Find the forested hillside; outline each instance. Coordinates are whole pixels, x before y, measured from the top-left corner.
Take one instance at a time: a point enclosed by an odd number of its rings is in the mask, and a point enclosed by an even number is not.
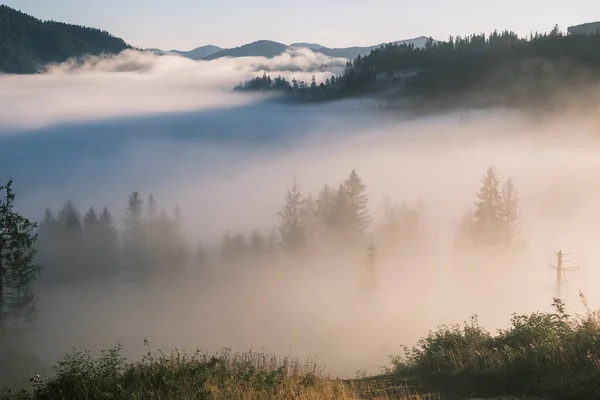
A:
[[[491,101],[509,104],[521,104],[530,100],[546,98],[558,89],[568,85],[573,89],[595,77],[600,66],[600,34],[563,34],[556,26],[551,32],[522,38],[513,32],[505,31],[501,33],[495,31],[490,35],[476,34],[466,37],[451,37],[445,42],[435,42],[430,38],[423,48],[407,45],[388,44],[372,51],[368,56],[359,57],[347,63],[345,72],[324,82],[314,82],[284,81],[266,76],[253,79],[238,86],[237,90],[271,90],[288,92],[292,98],[307,101],[314,101],[361,95],[383,89],[397,88],[396,95],[416,95],[434,98],[441,95],[474,94],[487,96]]]
[[[9,73],[36,73],[46,64],[52,62],[61,62],[73,57],[77,57],[89,54],[116,53],[130,47],[122,39],[115,37],[109,33],[98,29],[52,21],[42,21],[26,14],[0,4],[0,72]]]

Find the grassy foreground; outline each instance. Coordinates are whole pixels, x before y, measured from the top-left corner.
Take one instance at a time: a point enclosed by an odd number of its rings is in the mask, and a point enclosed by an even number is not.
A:
[[[234,353],[227,349],[210,356],[199,352],[192,355],[176,352],[166,354],[149,352],[140,362],[129,362],[123,357],[119,346],[103,352],[99,358],[92,358],[89,353],[71,352],[56,366],[54,375],[32,379],[29,388],[5,393],[0,397],[10,399],[294,399],[452,399],[480,397],[507,398],[502,396],[553,399],[600,399],[600,321],[598,313],[589,311],[585,317],[572,317],[567,315],[561,302],[555,299],[555,312],[514,316],[510,328],[491,334],[478,325],[476,317],[463,326],[442,327],[420,340],[416,346],[405,350],[405,354],[391,357],[393,366],[385,375],[357,380],[341,380],[325,376],[316,364],[289,357],[283,358],[256,352]]]

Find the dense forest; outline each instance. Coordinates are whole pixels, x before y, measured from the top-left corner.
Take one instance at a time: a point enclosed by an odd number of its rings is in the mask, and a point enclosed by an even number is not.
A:
[[[63,62],[72,57],[78,57],[90,54],[95,55],[105,53],[114,54],[131,47],[122,40],[103,30],[53,21],[42,21],[26,14],[4,5],[0,5],[0,72],[9,73],[35,73],[43,69],[44,64],[55,62]]]
[[[330,251],[349,253],[362,260],[376,247],[382,257],[391,252],[412,253],[428,246],[427,209],[425,202],[419,199],[412,204],[407,203],[397,204],[387,201],[380,212],[383,216],[378,224],[374,224],[365,183],[353,170],[344,181],[336,186],[324,185],[317,195],[302,193],[295,180],[282,198],[281,210],[276,211],[280,224],[265,232],[254,230],[247,232],[223,232],[220,248],[208,248],[201,243],[194,243],[187,238],[182,227],[182,213],[176,205],[171,213],[160,207],[152,194],[145,199],[136,191],[127,198],[121,232],[116,229],[111,212],[106,208],[89,207],[83,214],[72,201],[67,201],[57,213],[46,208],[44,219],[39,223],[36,262],[45,266],[39,282],[46,284],[61,284],[103,279],[124,279],[143,282],[149,279],[165,279],[187,273],[204,274],[207,278],[213,273],[226,273],[232,265],[276,265],[279,259],[306,261]],[[476,201],[477,208],[465,215],[457,233],[455,243],[457,249],[476,248],[517,248],[519,244],[518,192],[510,179],[501,187],[494,168],[489,168]]]
[[[556,25],[551,32],[523,38],[512,32],[494,32],[490,35],[476,34],[465,37],[451,37],[446,41],[434,42],[431,37],[422,48],[407,44],[389,44],[374,50],[368,55],[347,62],[345,72],[338,76],[333,76],[324,82],[302,82],[294,79],[290,82],[280,77],[272,78],[266,74],[240,84],[234,90],[285,92],[291,100],[316,101],[373,93],[382,89],[396,91],[393,95],[435,97],[440,96],[477,94],[494,102],[509,104],[524,104],[533,99],[545,99],[558,97],[557,90],[566,86],[576,88],[589,82],[587,78],[596,77],[600,66],[600,56],[597,50],[600,46],[600,34],[563,34]]]

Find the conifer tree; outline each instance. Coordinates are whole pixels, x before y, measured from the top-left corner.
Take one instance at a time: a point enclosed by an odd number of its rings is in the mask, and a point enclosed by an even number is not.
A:
[[[305,205],[305,201],[294,178],[292,188],[287,190],[284,203],[278,213],[280,220],[279,229],[282,247],[290,254],[297,254],[304,251],[306,243],[306,237],[302,224],[303,210]]]
[[[474,231],[476,244],[484,247],[495,246],[499,244],[503,234],[503,224],[501,215],[502,209],[501,197],[498,186],[499,182],[495,169],[492,165],[487,171],[478,194],[474,212]]]
[[[334,200],[333,208],[330,215],[329,222],[330,227],[337,231],[339,237],[343,240],[348,240],[352,242],[363,241],[366,237],[368,229],[372,220],[368,208],[368,197],[366,193],[366,185],[363,184],[361,179],[353,169],[349,176],[339,187],[335,195]]]
[[[102,273],[102,265],[101,254],[98,247],[99,245],[97,234],[98,230],[99,219],[93,207],[91,207],[85,215],[83,221],[83,231],[84,245],[83,243],[84,253],[82,259],[82,263],[79,267],[82,276],[89,278],[97,276]]]
[[[254,258],[260,258],[264,255],[267,246],[263,237],[256,229],[251,233],[249,246],[250,252]]]
[[[377,250],[373,238],[371,237],[368,242],[367,249],[367,256],[363,274],[362,287],[367,295],[371,296],[375,293],[377,289],[379,284],[378,277],[377,254]]]
[[[501,210],[500,215],[504,226],[503,243],[507,248],[521,248],[524,244],[519,236],[520,236],[522,222],[520,218],[519,205],[519,195],[517,190],[515,187],[511,178],[509,178],[505,183],[502,190],[501,201]]]
[[[454,242],[455,248],[460,249],[469,249],[473,247],[476,233],[475,228],[475,222],[472,211],[470,208],[463,216],[458,228]]]
[[[315,211],[317,223],[322,227],[325,227],[332,211],[335,199],[335,194],[327,184],[325,184],[319,193],[315,206]]]
[[[58,263],[60,240],[62,232],[60,231],[58,223],[54,215],[49,208],[45,208],[44,217],[38,228],[38,239],[36,243],[38,250],[36,260],[45,267],[41,276],[40,279],[52,278],[51,272],[49,266],[54,266]]]
[[[187,260],[186,251],[187,250],[180,231],[179,218],[179,211],[176,209],[172,218],[167,215],[163,209],[161,209],[155,223],[155,242],[151,244],[153,247],[152,251],[154,259],[151,263],[158,268],[160,273],[173,272],[181,272],[185,269]]]
[[[335,233],[339,238],[348,237],[348,233],[351,228],[351,221],[349,200],[346,188],[342,182],[333,196],[333,200],[331,209],[327,219],[327,228]]]
[[[82,219],[78,208],[70,199],[64,205],[58,214],[57,222],[60,230],[57,246],[57,253],[59,258],[54,266],[55,274],[61,281],[66,282],[80,279],[85,273],[85,244],[83,234]]]
[[[96,236],[98,252],[101,256],[102,261],[101,266],[105,276],[115,278],[119,275],[120,259],[119,244],[118,233],[114,225],[113,218],[106,206],[104,208],[99,218]]]
[[[145,223],[142,218],[143,212],[143,204],[139,192],[136,191],[129,196],[128,203],[123,221],[124,225],[124,229],[122,233],[122,254],[124,266],[133,277],[138,278],[145,278],[147,275],[147,235]]]
[[[301,217],[300,222],[302,228],[307,242],[313,238],[316,233],[317,229],[316,201],[313,199],[312,194],[309,193],[307,197],[304,200],[300,216]]]
[[[361,179],[353,169],[350,175],[344,184],[350,208],[350,215],[353,220],[352,224],[355,232],[359,238],[365,238],[372,219],[368,209],[368,196],[366,193],[366,185],[364,185]]]
[[[36,251],[34,247],[38,235],[34,232],[37,226],[13,210],[13,204],[15,195],[12,189],[12,179],[4,186],[0,186],[0,194],[5,194],[0,199],[0,340],[10,338],[19,339],[32,325],[36,315],[36,298],[32,290],[32,285],[42,268],[34,263]]]
[[[233,257],[233,253],[232,249],[233,245],[233,238],[230,232],[228,230],[223,237],[222,239],[220,252],[220,256],[223,261],[228,261],[232,259]]]

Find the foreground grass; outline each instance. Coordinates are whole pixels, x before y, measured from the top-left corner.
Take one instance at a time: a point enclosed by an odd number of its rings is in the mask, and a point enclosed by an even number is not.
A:
[[[588,310],[586,317],[572,317],[566,314],[563,303],[555,299],[555,312],[513,316],[511,327],[493,335],[480,327],[475,316],[466,326],[441,327],[420,340],[417,346],[406,350],[404,355],[392,357],[393,368],[381,376],[352,380],[340,380],[325,375],[314,362],[301,362],[297,359],[253,352],[233,353],[227,349],[212,355],[199,352],[189,355],[175,351],[169,354],[148,352],[139,362],[129,362],[123,357],[119,346],[103,352],[99,358],[93,358],[89,353],[71,352],[55,368],[54,375],[33,379],[28,389],[0,394],[1,399],[269,399],[371,399],[413,399],[504,398],[578,399],[600,399],[600,315]]]
[[[558,399],[600,399],[600,314],[590,311],[582,293],[581,297],[588,314],[583,317],[572,317],[565,312],[564,304],[559,300],[554,301],[555,313],[537,313],[513,316],[511,327],[493,335],[479,326],[476,316],[464,326],[442,327],[420,340],[416,347],[406,350],[403,356],[391,357],[397,376],[411,374],[419,377],[420,384],[447,394],[467,396],[534,395]]]
[[[92,358],[89,353],[71,352],[56,366],[54,376],[34,379],[30,388],[4,393],[2,399],[181,399],[242,399],[246,400],[263,399],[339,399],[343,400],[374,399],[421,399],[418,395],[409,396],[404,388],[391,392],[379,385],[366,385],[332,378],[323,374],[317,365],[311,362],[301,363],[298,359],[253,352],[233,353],[227,349],[212,355],[197,352],[191,356],[177,351],[167,355],[147,353],[140,362],[128,362],[121,354],[121,346],[102,352],[100,358]]]

